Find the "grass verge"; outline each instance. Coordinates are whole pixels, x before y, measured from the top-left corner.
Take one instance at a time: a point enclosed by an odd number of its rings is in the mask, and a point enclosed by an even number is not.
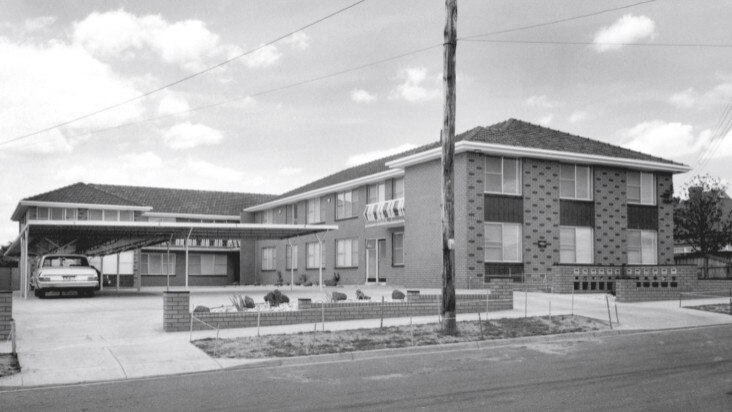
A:
[[[20,367],[16,354],[0,354],[0,377],[8,376],[20,372]]]
[[[730,315],[731,314],[730,309],[730,303],[724,304],[713,304],[694,306],[689,306],[685,308],[705,311]]]
[[[438,324],[426,324],[410,326],[399,326],[371,329],[360,329],[329,332],[312,332],[282,335],[270,335],[259,337],[248,337],[225,339],[219,339],[216,351],[218,358],[260,358],[287,357],[418,346],[432,345],[555,334],[601,330],[608,329],[607,325],[597,320],[579,316],[564,315],[551,317],[507,318],[480,322],[476,321],[458,322],[459,336],[449,336],[442,334]],[[193,341],[193,344],[213,357],[215,339],[207,338]]]

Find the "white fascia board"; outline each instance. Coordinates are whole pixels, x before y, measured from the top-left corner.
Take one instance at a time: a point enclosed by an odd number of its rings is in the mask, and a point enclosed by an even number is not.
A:
[[[689,166],[681,164],[674,164],[655,161],[642,160],[559,151],[475,142],[462,141],[455,144],[455,153],[470,152],[476,152],[493,155],[526,158],[535,158],[585,164],[616,166],[642,170],[671,172],[676,173],[683,173],[692,170]],[[389,162],[387,166],[394,168],[402,168],[427,161],[439,159],[441,155],[441,148],[436,148]]]
[[[171,213],[165,212],[146,212],[141,215],[147,217],[162,217],[183,218],[200,219],[223,220],[240,220],[240,215],[224,215],[202,214]]]
[[[143,212],[152,210],[154,208],[147,206],[114,205],[110,204],[91,204],[81,203],[59,202],[36,201],[24,200],[20,200],[20,206],[50,207],[65,208],[99,209],[112,210],[120,210],[143,211]]]
[[[354,188],[367,184],[377,182],[386,179],[402,176],[405,172],[401,169],[393,169],[385,171],[332,185],[283,198],[247,208],[243,211],[249,212],[253,212],[265,210],[299,201],[317,197],[331,193],[337,192]]]
[[[207,223],[185,222],[166,222],[118,221],[57,221],[50,220],[46,221],[29,221],[25,227],[36,226],[65,226],[86,227],[101,226],[118,227],[122,228],[127,227],[136,227],[143,228],[150,227],[173,228],[236,229],[294,229],[311,230],[330,231],[338,229],[338,225],[306,224],[266,224],[244,223]]]

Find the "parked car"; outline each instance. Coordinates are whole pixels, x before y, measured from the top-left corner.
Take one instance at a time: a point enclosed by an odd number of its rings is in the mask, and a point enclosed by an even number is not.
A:
[[[47,292],[52,291],[62,292],[67,291],[76,291],[81,296],[93,296],[95,291],[100,289],[100,278],[99,273],[94,267],[90,266],[87,258],[83,255],[63,254],[50,254],[42,256],[37,267],[34,271],[30,281],[31,288],[37,297],[44,298]]]

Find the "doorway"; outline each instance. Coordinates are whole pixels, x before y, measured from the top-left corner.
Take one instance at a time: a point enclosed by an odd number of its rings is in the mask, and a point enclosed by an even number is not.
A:
[[[366,263],[367,283],[375,283],[386,284],[386,266],[387,262],[386,251],[386,239],[367,239],[366,244]]]

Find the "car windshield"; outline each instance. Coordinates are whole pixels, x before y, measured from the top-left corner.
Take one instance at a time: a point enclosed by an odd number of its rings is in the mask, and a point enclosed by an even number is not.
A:
[[[89,266],[87,259],[83,257],[69,256],[55,256],[53,257],[48,257],[43,261],[43,267],[78,267],[82,266],[85,267]]]

